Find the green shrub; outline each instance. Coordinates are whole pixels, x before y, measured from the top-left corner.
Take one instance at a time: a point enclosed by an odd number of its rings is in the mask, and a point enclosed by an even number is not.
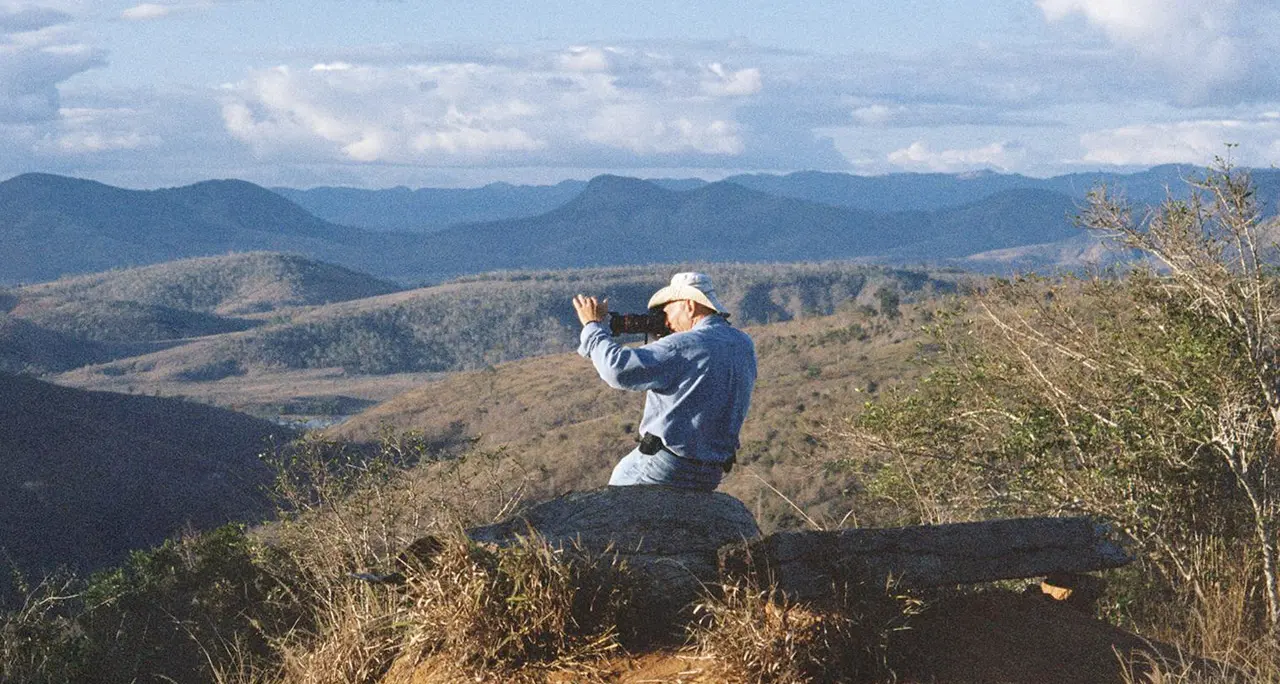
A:
[[[1265,599],[1257,604],[1271,625],[1280,624],[1276,525],[1280,518],[1280,361],[1280,283],[1248,178],[1224,165],[1198,185],[1203,193],[1185,201],[1171,200],[1137,224],[1128,208],[1099,191],[1081,220],[1149,258],[1124,277],[1046,279],[1026,278],[998,282],[934,320],[946,361],[914,390],[891,393],[848,424],[844,434],[854,452],[875,470],[867,490],[899,505],[904,518],[930,522],[1020,514],[1092,514],[1108,519],[1130,537],[1160,576],[1166,592],[1206,594],[1205,577],[1189,559],[1200,540],[1218,539],[1231,548],[1246,547],[1257,558],[1257,580]]]
[[[208,682],[233,662],[266,657],[271,648],[266,636],[296,622],[301,615],[269,568],[279,568],[287,559],[264,556],[271,551],[250,540],[241,526],[231,525],[203,534],[170,541],[151,551],[136,551],[125,565],[82,580],[49,581],[28,591],[23,607],[6,615],[0,625],[4,645],[0,651],[0,682],[116,682],[141,681]]]

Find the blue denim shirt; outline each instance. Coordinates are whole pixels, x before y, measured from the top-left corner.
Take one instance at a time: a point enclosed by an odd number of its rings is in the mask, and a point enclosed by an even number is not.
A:
[[[641,347],[625,347],[613,340],[606,326],[598,323],[588,323],[581,332],[578,353],[591,360],[602,379],[615,389],[648,390],[639,433],[660,436],[667,448],[679,456],[709,463],[722,463],[733,457],[739,446],[739,432],[747,413],[757,371],[754,344],[748,335],[734,328],[722,316],[710,315],[700,320],[692,330],[673,334]]]

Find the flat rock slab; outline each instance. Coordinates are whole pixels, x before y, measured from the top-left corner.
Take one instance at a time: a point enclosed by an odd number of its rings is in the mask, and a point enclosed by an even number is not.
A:
[[[891,581],[899,588],[912,589],[1044,576],[1056,573],[1076,573],[1120,567],[1133,560],[1118,544],[1111,540],[1107,528],[1087,517],[1067,518],[1021,518],[978,522],[877,529],[852,529],[828,532],[798,531],[777,533],[759,540],[729,546],[721,551],[720,562],[725,576],[751,576],[763,584],[773,584],[793,598],[809,601],[830,596],[836,586],[862,585],[883,587]]]
[[[512,518],[495,524],[467,530],[467,536],[475,542],[509,545],[519,537],[537,534],[554,546],[576,545],[593,552],[614,551],[633,565],[656,562],[684,564],[704,581],[715,581],[718,572],[717,552],[722,546],[755,540],[760,537],[760,531],[753,517],[740,500],[720,492],[700,492],[660,486],[613,487],[572,493],[534,506]]]
[[[536,533],[554,547],[578,546],[593,553],[616,553],[636,573],[642,583],[640,601],[651,602],[655,614],[671,616],[700,597],[705,585],[719,585],[718,549],[758,539],[761,533],[752,515],[741,501],[720,492],[701,492],[661,486],[629,486],[574,492],[532,507],[505,522],[466,530],[472,541],[505,546]]]

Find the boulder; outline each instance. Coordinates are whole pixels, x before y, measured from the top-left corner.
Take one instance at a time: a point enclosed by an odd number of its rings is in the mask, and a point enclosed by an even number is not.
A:
[[[504,546],[514,543],[519,537],[537,534],[556,547],[575,545],[589,552],[618,554],[639,581],[637,601],[648,603],[656,619],[666,619],[697,600],[706,585],[719,586],[718,549],[759,539],[761,533],[751,513],[740,500],[720,492],[701,492],[661,486],[630,486],[571,493],[532,507],[504,522],[467,530],[467,536],[475,542]]]
[[[781,531],[762,539],[728,546],[720,551],[722,570],[727,577],[750,577],[762,585],[773,585],[792,598],[806,601],[827,598],[837,586],[886,586],[889,582],[900,589],[917,589],[1119,568],[1133,560],[1114,540],[1106,526],[1086,517],[1057,518],[1041,517],[876,529],[869,528],[828,531]]]
[[[630,486],[571,493],[531,507],[503,522],[466,530],[467,538],[479,544],[505,548],[534,535],[556,548],[575,547],[593,555],[614,555],[624,562],[634,580],[634,608],[639,619],[670,626],[681,612],[723,583],[747,578],[762,586],[773,586],[797,601],[820,601],[833,597],[841,587],[885,587],[890,584],[905,590],[1023,578],[1075,574],[1118,567],[1132,560],[1111,538],[1106,527],[1089,518],[1028,518],[882,529],[849,529],[834,531],[782,531],[763,538],[755,520],[742,502],[726,494],[656,486]],[[429,573],[435,555],[444,547],[436,538],[426,537],[411,544],[398,559],[398,569]],[[373,581],[398,581],[404,578],[399,572],[387,576],[360,576]]]

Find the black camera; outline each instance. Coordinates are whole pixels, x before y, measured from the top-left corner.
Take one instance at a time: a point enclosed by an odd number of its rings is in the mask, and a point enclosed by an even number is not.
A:
[[[643,313],[629,314],[614,312],[609,312],[609,328],[612,336],[617,336],[623,334],[642,334],[656,338],[661,338],[674,332],[667,326],[665,314],[660,310]]]

